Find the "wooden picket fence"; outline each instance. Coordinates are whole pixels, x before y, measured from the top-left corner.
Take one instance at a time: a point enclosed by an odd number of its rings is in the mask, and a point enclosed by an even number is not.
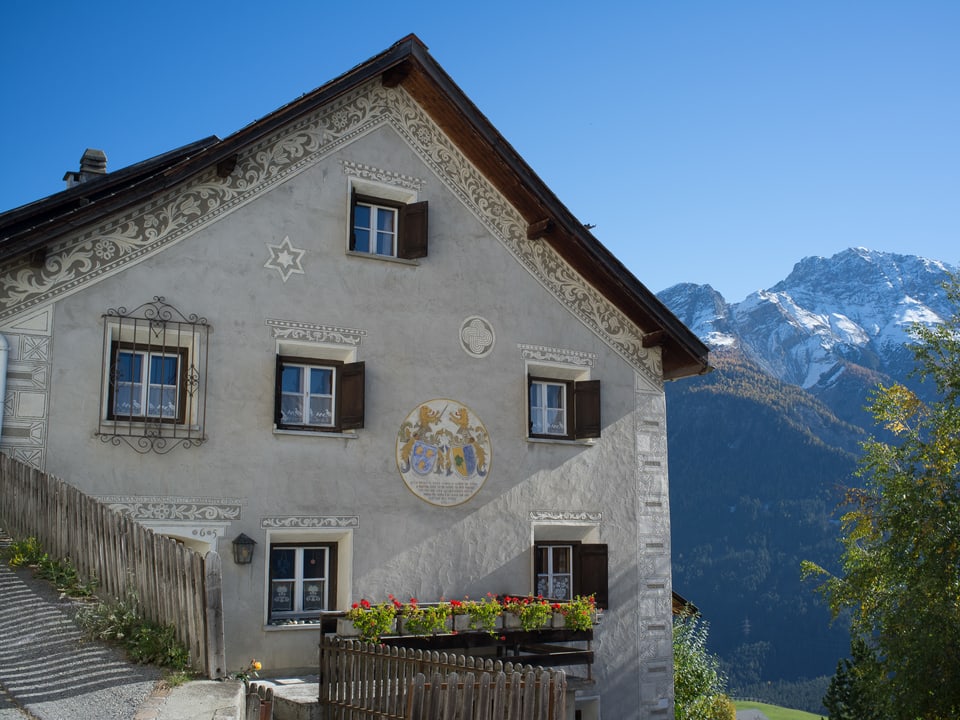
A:
[[[478,676],[474,673],[450,673],[445,676],[437,671],[429,682],[423,674],[417,674],[408,693],[406,720],[564,720],[563,688],[543,678],[549,670],[532,668],[522,672],[514,672],[510,675],[503,671],[493,673],[483,672]]]
[[[188,647],[193,668],[212,679],[225,677],[225,661],[220,558],[214,551],[202,556],[172,539],[157,535],[120,512],[115,511],[61,480],[0,454],[0,525],[15,539],[34,537],[52,558],[71,560],[81,578],[96,581],[96,596],[106,601],[135,599],[142,617],[161,625],[173,625],[178,640]]]
[[[516,664],[493,659],[385,646],[329,636],[321,640],[319,698],[326,719],[349,720],[565,720],[566,677],[563,671]]]
[[[240,720],[273,720],[274,692],[273,688],[255,683],[249,683],[245,689],[243,716]]]

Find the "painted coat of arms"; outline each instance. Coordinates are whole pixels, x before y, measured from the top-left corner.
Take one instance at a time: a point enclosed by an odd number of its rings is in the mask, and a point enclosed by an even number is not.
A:
[[[457,401],[445,399],[434,399],[421,404],[409,414],[400,427],[397,438],[397,461],[400,472],[411,491],[430,503],[447,506],[460,504],[470,499],[480,488],[488,473],[492,453],[489,437],[485,427],[476,414]]]

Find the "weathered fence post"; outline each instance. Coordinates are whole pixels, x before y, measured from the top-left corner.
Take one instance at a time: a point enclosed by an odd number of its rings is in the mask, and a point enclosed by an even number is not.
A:
[[[206,633],[206,649],[207,653],[206,664],[208,677],[212,679],[222,679],[226,676],[225,642],[222,597],[222,569],[220,556],[214,551],[210,551],[206,554],[204,565],[205,570],[204,585],[206,600],[206,615],[205,619]]]

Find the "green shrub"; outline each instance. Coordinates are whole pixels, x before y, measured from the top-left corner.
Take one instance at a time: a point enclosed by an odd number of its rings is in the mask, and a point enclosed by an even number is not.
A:
[[[189,662],[189,651],[177,640],[174,626],[162,626],[144,619],[138,612],[135,598],[110,604],[100,602],[81,609],[77,615],[77,621],[92,639],[113,643],[123,648],[132,661],[142,664],[152,664],[181,671],[187,669]]]
[[[59,590],[72,597],[88,597],[92,595],[95,588],[96,582],[86,583],[81,579],[77,570],[69,558],[62,560],[53,560],[45,554],[37,565],[35,572],[37,576],[50,582]]]
[[[6,550],[5,554],[11,567],[31,567],[37,577],[48,581],[60,591],[71,597],[88,597],[92,595],[97,581],[84,582],[70,559],[57,560],[43,550],[36,538],[30,537],[25,540],[12,542]]]
[[[13,541],[5,551],[10,567],[24,567],[37,566],[42,560],[47,558],[47,554],[42,549],[37,539],[32,536],[24,540]]]

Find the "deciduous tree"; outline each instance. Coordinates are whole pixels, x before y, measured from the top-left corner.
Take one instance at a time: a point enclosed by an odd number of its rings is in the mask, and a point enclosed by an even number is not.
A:
[[[810,563],[804,563],[804,572],[822,577],[820,588],[835,615],[850,610],[853,639],[864,642],[880,667],[880,681],[871,687],[874,706],[890,718],[935,720],[960,717],[960,286],[956,278],[946,289],[955,312],[941,325],[913,328],[916,343],[912,347],[917,363],[916,376],[923,382],[935,385],[935,400],[926,402],[902,384],[879,388],[871,405],[876,422],[893,434],[891,443],[873,439],[866,442],[858,470],[864,485],[847,491],[847,510],[842,517],[842,572],[835,576]]]
[[[725,694],[725,680],[720,672],[718,659],[708,651],[706,646],[708,627],[698,614],[688,613],[674,619],[673,634],[675,701],[675,720],[735,720],[736,712],[731,701]]]

